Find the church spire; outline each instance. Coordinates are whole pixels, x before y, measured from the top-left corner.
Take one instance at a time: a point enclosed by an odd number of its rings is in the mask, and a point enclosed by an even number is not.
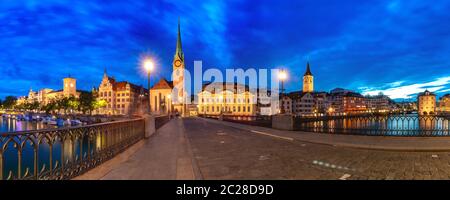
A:
[[[307,68],[305,73],[304,76],[309,75],[313,76],[312,75],[312,74],[310,70],[310,64],[308,60],[307,64]]]
[[[174,54],[180,58],[180,59],[184,61],[184,55],[182,49],[181,35],[180,26],[180,17],[178,20],[178,34],[177,41],[176,54]]]

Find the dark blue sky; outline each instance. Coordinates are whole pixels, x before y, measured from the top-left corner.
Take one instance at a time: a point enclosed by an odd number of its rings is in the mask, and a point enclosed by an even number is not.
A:
[[[58,89],[62,87],[61,79],[69,74],[78,79],[78,87],[87,90],[99,85],[105,67],[112,76],[120,80],[125,80],[144,85],[146,80],[139,71],[139,58],[144,52],[158,57],[157,77],[169,77],[176,43],[177,19],[181,17],[182,40],[188,69],[193,68],[193,60],[203,60],[203,68],[214,67],[222,68],[239,67],[270,68],[281,66],[287,67],[291,75],[287,86],[288,90],[299,90],[301,86],[301,77],[304,73],[306,60],[310,60],[317,90],[328,91],[336,87],[343,87],[370,94],[382,91],[394,98],[405,98],[427,88],[441,95],[450,91],[450,0],[425,1],[421,0],[366,0],[338,1],[334,0],[272,1],[187,1],[162,1],[152,0],[114,1],[88,0],[84,1],[46,0],[3,0],[0,4],[0,98],[9,95],[25,95],[29,89],[51,88]]]

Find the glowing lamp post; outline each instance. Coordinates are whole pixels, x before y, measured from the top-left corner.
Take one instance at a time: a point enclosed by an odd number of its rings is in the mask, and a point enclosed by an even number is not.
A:
[[[278,74],[278,77],[281,82],[281,92],[279,104],[280,106],[280,113],[283,114],[284,114],[284,105],[282,104],[282,100],[284,92],[284,82],[287,78],[287,74],[286,70],[280,70]]]
[[[144,59],[143,66],[144,68],[147,73],[148,83],[149,99],[148,108],[148,112],[150,115],[151,111],[151,103],[150,86],[150,77],[151,73],[154,69],[154,64],[152,60],[150,59],[146,59],[145,61]]]

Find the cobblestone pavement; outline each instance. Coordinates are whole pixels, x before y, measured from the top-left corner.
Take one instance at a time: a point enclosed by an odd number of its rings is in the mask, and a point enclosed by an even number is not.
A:
[[[204,120],[195,118],[188,118],[183,120],[185,132],[189,140],[198,167],[204,179],[344,179],[348,180],[355,179],[383,180],[388,179],[450,179],[450,152],[404,152],[357,149],[292,141],[263,135],[240,129],[220,124],[210,123]]]

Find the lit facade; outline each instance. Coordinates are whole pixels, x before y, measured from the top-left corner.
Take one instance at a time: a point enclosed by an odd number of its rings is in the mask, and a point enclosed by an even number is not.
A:
[[[178,22],[178,32],[176,50],[173,60],[172,67],[173,65],[173,71],[172,75],[173,79],[173,94],[172,101],[174,112],[181,114],[183,116],[187,116],[186,100],[186,92],[184,88],[184,74],[185,66],[184,53],[182,49],[181,35],[180,26],[180,22]]]
[[[142,86],[138,86],[128,82],[124,81],[120,82],[116,82],[114,78],[108,76],[105,71],[102,81],[98,89],[98,99],[106,101],[107,103],[106,107],[98,109],[98,114],[115,115],[125,115],[141,113],[145,108],[145,102],[148,102],[147,98],[148,98],[146,90]]]
[[[450,113],[450,94],[445,94],[447,95],[442,96],[439,101],[439,112],[442,113]]]
[[[381,94],[374,96],[368,96],[366,97],[367,109],[368,110],[371,112],[387,112],[391,111],[395,109],[391,99],[388,96]]]
[[[346,113],[363,113],[367,111],[367,106],[365,97],[360,94],[356,93],[348,93],[342,97],[342,104],[343,112]]]
[[[314,90],[314,78],[310,70],[310,65],[308,61],[306,71],[303,77],[303,92],[313,92]]]
[[[150,92],[151,98],[150,96],[151,101],[150,106],[151,104],[151,110],[153,114],[158,115],[164,115],[170,113],[174,111],[174,108],[172,104],[172,98],[173,82],[167,81],[166,79],[162,79],[151,88]]]
[[[198,114],[205,115],[217,115],[224,114],[222,115],[245,116],[254,116],[257,114],[256,103],[256,98],[255,94],[251,93],[246,86],[238,84],[230,83],[213,83],[204,85],[203,90],[198,95],[199,102],[197,108],[198,106]]]
[[[418,113],[421,115],[434,114],[436,110],[436,95],[426,90],[425,92],[418,94]]]
[[[42,89],[36,92],[31,89],[30,90],[28,94],[28,96],[20,97],[18,99],[17,104],[30,103],[37,102],[43,105],[45,105],[51,102],[61,98],[74,96],[72,97],[78,98],[81,92],[76,89],[76,79],[71,77],[68,77],[63,79],[63,88],[62,90],[58,90],[48,89],[49,88]]]
[[[331,91],[329,96],[328,97],[329,104],[330,106],[328,109],[330,114],[347,114],[362,113],[367,112],[367,105],[366,98],[360,94],[358,93],[352,92],[352,91],[340,88],[336,88]]]

